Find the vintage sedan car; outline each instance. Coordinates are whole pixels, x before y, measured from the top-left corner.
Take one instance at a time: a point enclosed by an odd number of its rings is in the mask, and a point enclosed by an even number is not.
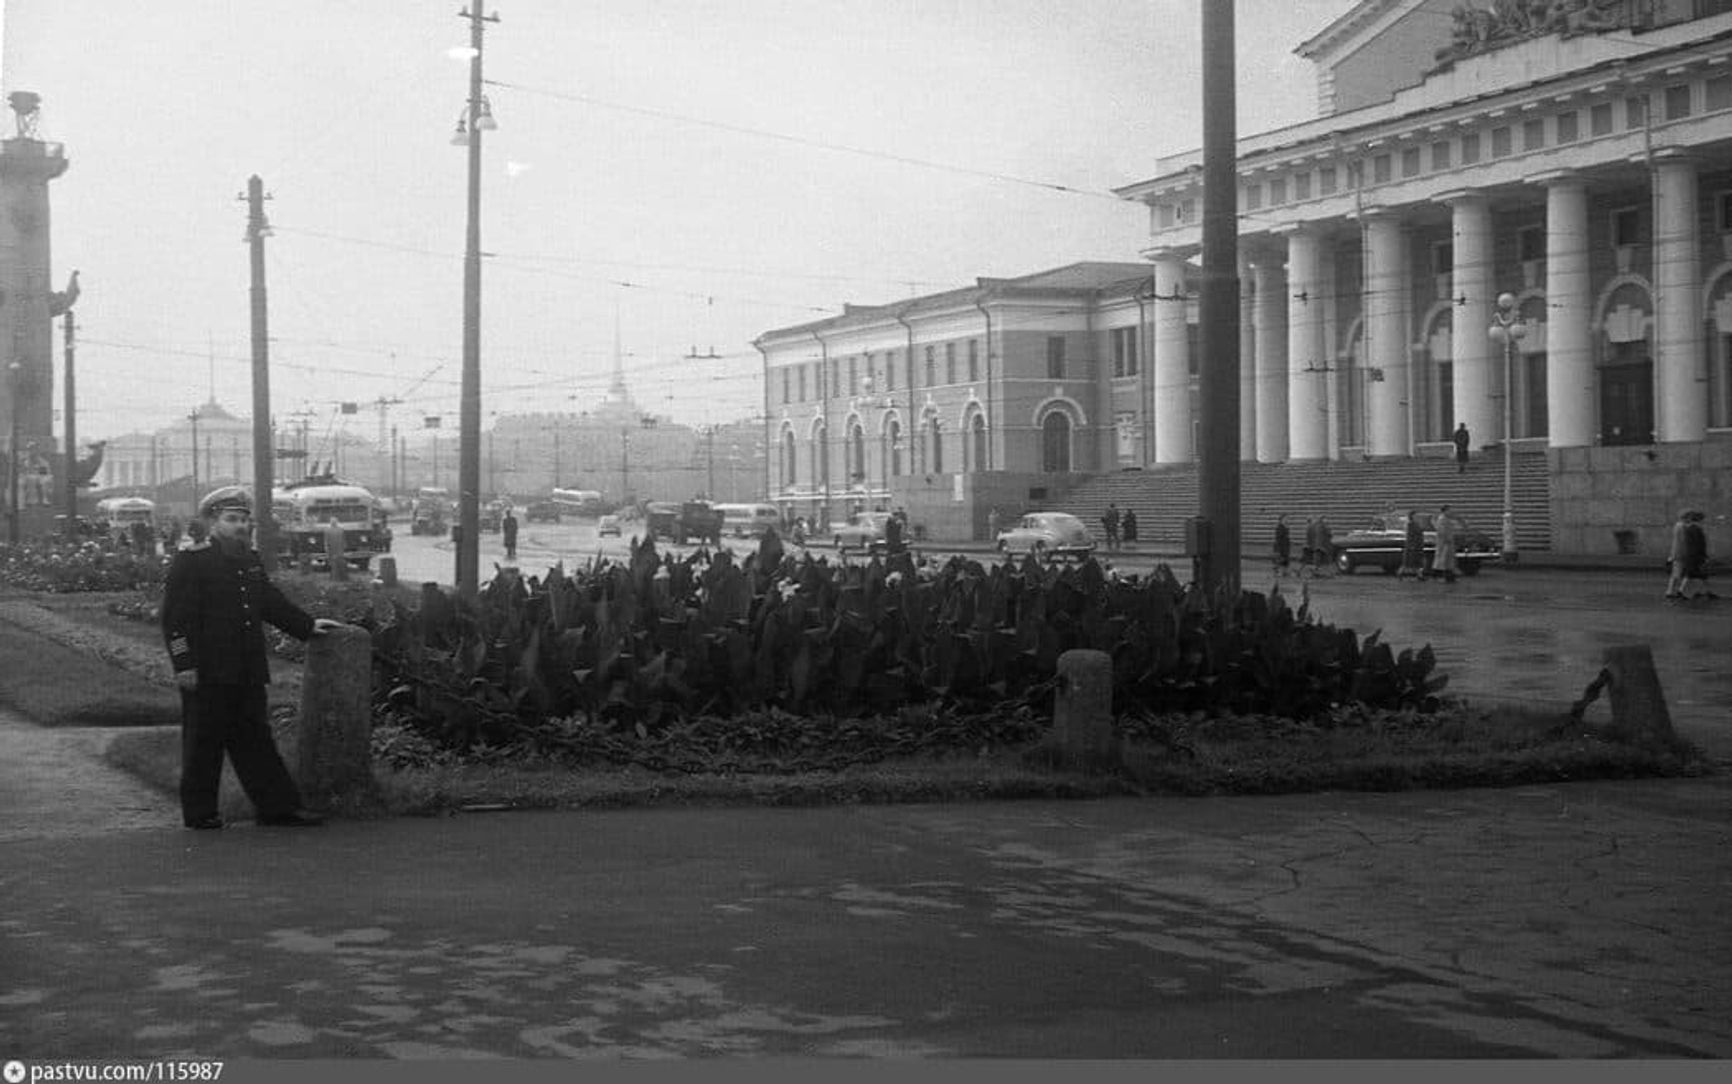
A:
[[[893,513],[880,511],[853,513],[847,522],[839,525],[833,524],[831,531],[833,544],[839,553],[852,549],[862,550],[868,554],[883,552],[887,548],[886,530]]]
[[[1060,512],[1036,512],[1024,515],[1018,522],[997,536],[996,545],[1001,554],[1025,553],[1037,556],[1086,556],[1095,549],[1096,544],[1087,526],[1076,516]]]
[[[1397,572],[1401,564],[1407,511],[1383,512],[1367,527],[1350,531],[1332,539],[1337,570],[1350,574],[1360,567],[1376,567],[1387,573]],[[1467,526],[1460,516],[1456,520],[1463,525],[1455,533],[1458,568],[1463,575],[1476,575],[1482,564],[1501,560],[1499,544],[1486,533]],[[1429,572],[1435,555],[1436,533],[1433,527],[1434,513],[1420,512],[1416,518],[1424,533],[1424,568]]]

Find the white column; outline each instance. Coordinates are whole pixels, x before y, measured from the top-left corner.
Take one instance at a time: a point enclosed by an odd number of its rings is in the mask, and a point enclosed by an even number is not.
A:
[[[1369,455],[1385,456],[1410,454],[1408,407],[1411,368],[1405,270],[1407,239],[1400,220],[1387,211],[1370,212],[1364,219],[1366,266],[1364,290],[1365,332],[1365,385],[1368,422],[1365,445]]]
[[[1287,332],[1287,403],[1290,458],[1301,460],[1320,460],[1328,457],[1327,402],[1326,370],[1330,367],[1322,335],[1326,292],[1322,268],[1319,236],[1307,230],[1295,230],[1288,235]]]
[[[1167,255],[1155,259],[1155,298],[1153,302],[1155,331],[1154,391],[1155,405],[1155,462],[1159,464],[1191,462],[1187,320],[1185,264],[1181,257]]]
[[[1289,455],[1288,407],[1288,279],[1281,252],[1269,251],[1257,255],[1253,268],[1256,295],[1254,311],[1256,406],[1256,459],[1265,463],[1285,462]]]
[[[1452,321],[1452,383],[1453,417],[1443,419],[1446,439],[1458,423],[1465,423],[1475,446],[1502,440],[1503,421],[1501,349],[1494,367],[1493,345],[1488,333],[1497,296],[1491,214],[1487,198],[1479,193],[1461,193],[1443,198],[1453,211],[1452,233],[1453,265],[1450,296],[1454,306]]]
[[[1586,184],[1573,174],[1547,180],[1545,297],[1547,306],[1546,333],[1546,385],[1549,447],[1588,447],[1595,443],[1596,387],[1591,334],[1592,295],[1589,264],[1588,201]]]
[[[1657,159],[1654,169],[1655,385],[1656,441],[1661,442],[1703,441],[1705,435],[1708,400],[1703,348],[1698,237],[1698,175],[1696,162],[1680,155]]]
[[[1241,461],[1250,462],[1257,460],[1257,419],[1258,405],[1256,393],[1257,369],[1259,354],[1256,330],[1255,311],[1262,284],[1256,281],[1253,266],[1242,246],[1239,255],[1239,276],[1241,284],[1239,323],[1240,335],[1240,401],[1239,452]]]

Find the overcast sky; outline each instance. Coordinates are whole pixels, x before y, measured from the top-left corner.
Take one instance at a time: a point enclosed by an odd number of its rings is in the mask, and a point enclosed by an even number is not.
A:
[[[1198,0],[501,0],[484,49],[486,92],[500,127],[483,138],[483,414],[584,410],[604,395],[612,368],[617,312],[628,384],[643,408],[693,424],[729,422],[762,410],[756,335],[839,311],[1088,259],[1138,260],[1147,216],[1108,190],[1151,177],[1158,157],[1201,145]],[[468,40],[458,0],[5,0],[0,88],[41,94],[40,137],[65,144],[71,168],[51,185],[54,286],[79,269],[79,435],[97,437],[162,426],[214,395],[235,414],[250,414],[249,272],[243,194],[253,173],[270,192],[267,258],[274,413],[314,409],[329,429],[338,402],[402,398],[388,417],[408,432],[430,414],[458,423],[466,151],[448,142],[467,96],[467,62],[447,55]],[[1242,135],[1311,118],[1317,97],[1311,69],[1291,49],[1351,6],[1351,0],[1240,0],[1238,26],[1239,122]],[[346,424],[372,436],[379,414],[367,406]]]

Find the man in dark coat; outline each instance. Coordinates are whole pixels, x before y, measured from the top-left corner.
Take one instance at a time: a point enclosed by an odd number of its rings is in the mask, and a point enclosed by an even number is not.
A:
[[[1464,473],[1469,460],[1471,437],[1464,421],[1457,426],[1452,436],[1452,440],[1455,450],[1455,457],[1458,467],[1458,473]]]
[[[519,529],[519,524],[512,510],[508,508],[504,513],[501,523],[502,539],[507,560],[516,560],[516,552]]]
[[[184,708],[180,797],[185,826],[196,829],[222,828],[217,796],[225,751],[263,825],[300,827],[320,824],[320,818],[302,809],[300,795],[274,744],[267,716],[265,688],[269,679],[263,623],[267,622],[299,639],[322,635],[340,623],[324,618],[315,620],[287,599],[269,579],[251,542],[251,498],[240,486],[227,486],[210,493],[198,508],[209,537],[178,551],[168,572],[162,609],[163,631]]]

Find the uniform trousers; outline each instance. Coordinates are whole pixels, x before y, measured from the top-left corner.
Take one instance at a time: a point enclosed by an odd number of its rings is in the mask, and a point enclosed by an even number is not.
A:
[[[290,814],[301,806],[301,797],[275,745],[267,717],[266,687],[262,685],[200,685],[193,691],[182,691],[183,722],[180,797],[184,821],[188,826],[219,813],[218,797],[223,759],[226,751],[238,780],[261,819]]]

